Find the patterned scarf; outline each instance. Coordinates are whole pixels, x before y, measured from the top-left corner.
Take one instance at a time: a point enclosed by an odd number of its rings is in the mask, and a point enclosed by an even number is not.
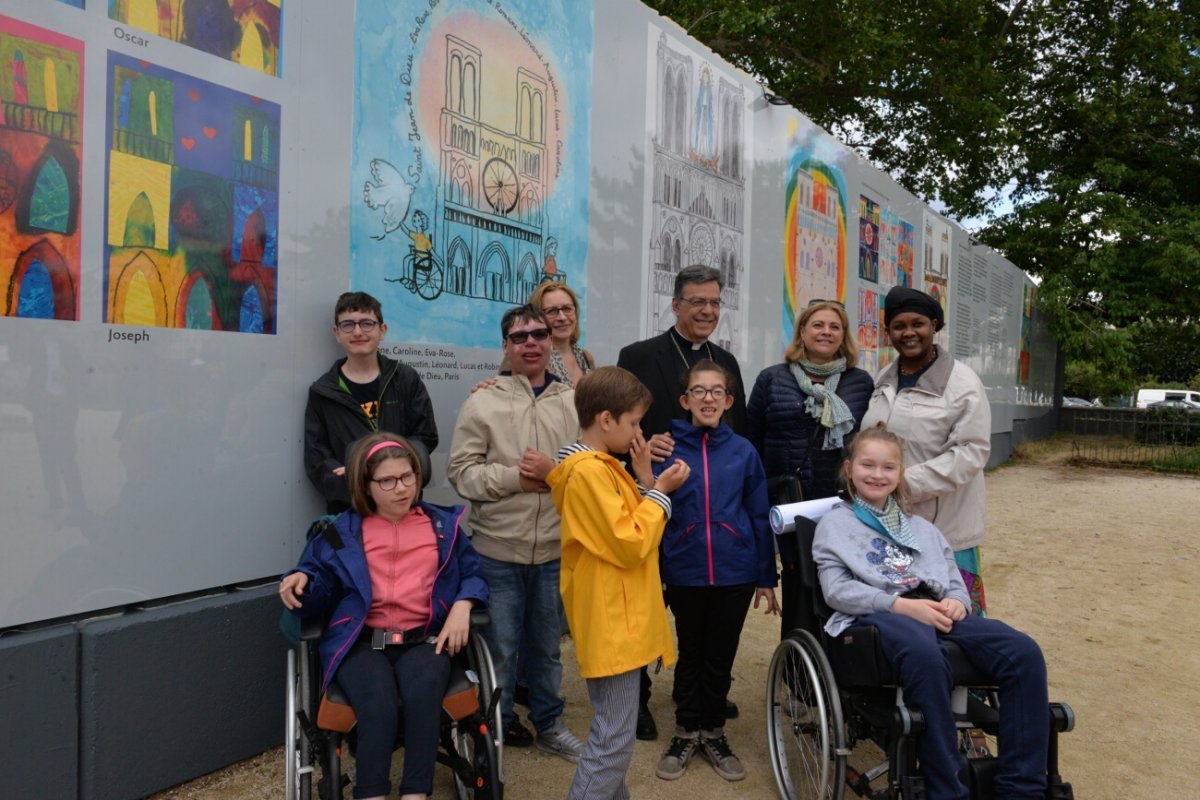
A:
[[[908,517],[901,511],[894,497],[889,496],[882,510],[867,504],[861,497],[855,496],[854,501],[855,508],[864,510],[880,523],[892,539],[897,543],[911,550],[919,552],[920,548],[915,542],[910,529]]]
[[[789,367],[801,390],[807,397],[804,408],[822,426],[826,428],[822,449],[829,450],[842,449],[843,437],[853,430],[854,418],[847,405],[836,393],[840,378],[846,367],[846,358],[839,358],[825,364],[815,364],[802,360],[792,363]],[[808,374],[827,377],[824,383],[813,383]]]

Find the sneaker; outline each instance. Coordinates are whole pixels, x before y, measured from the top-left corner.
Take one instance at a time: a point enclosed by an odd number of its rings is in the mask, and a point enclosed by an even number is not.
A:
[[[656,769],[656,776],[664,780],[677,780],[685,774],[689,763],[699,747],[699,737],[697,732],[686,732],[677,727],[676,733]]]
[[[513,722],[509,725],[505,727],[503,734],[503,741],[504,745],[519,748],[530,747],[534,741],[533,733],[518,720],[520,719],[514,718]]]
[[[652,741],[658,739],[658,734],[655,721],[647,705],[640,705],[639,707],[635,733],[636,739],[646,741]]]
[[[544,752],[561,757],[573,763],[577,763],[583,750],[583,743],[559,721],[551,729],[537,733],[536,744],[537,748]]]
[[[708,759],[719,776],[728,781],[742,781],[746,776],[745,770],[740,761],[730,748],[722,727],[711,731],[704,731],[699,740],[699,751]]]

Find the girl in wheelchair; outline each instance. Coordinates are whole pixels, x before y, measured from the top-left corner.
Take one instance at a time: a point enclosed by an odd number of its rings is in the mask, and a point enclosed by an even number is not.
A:
[[[994,619],[969,615],[970,599],[946,539],[932,523],[909,513],[903,466],[903,441],[880,424],[859,432],[842,467],[850,502],[836,505],[816,526],[813,553],[824,598],[835,613],[824,628],[834,637],[855,622],[877,628],[884,652],[904,692],[904,703],[923,712],[926,727],[916,750],[930,800],[966,799],[969,791],[957,776],[962,763],[951,704],[952,672],[940,646],[940,639],[953,640],[977,669],[997,681],[1000,708],[998,768],[994,783],[995,796],[1007,798],[1045,798],[1049,731],[1046,668],[1039,646],[1028,636]]]
[[[375,434],[362,438],[353,448],[346,468],[353,508],[335,519],[333,532],[311,539],[297,568],[282,579],[279,592],[286,607],[302,617],[319,616],[329,620],[319,644],[323,692],[335,674],[356,713],[358,730],[356,798],[382,798],[391,794],[390,762],[397,735],[397,709],[402,706],[405,753],[400,793],[402,800],[427,797],[432,790],[441,716],[441,703],[450,675],[450,657],[467,644],[471,607],[487,602],[488,590],[476,552],[459,525],[464,509],[440,507],[416,501],[421,484],[419,457],[404,439],[390,434]]]

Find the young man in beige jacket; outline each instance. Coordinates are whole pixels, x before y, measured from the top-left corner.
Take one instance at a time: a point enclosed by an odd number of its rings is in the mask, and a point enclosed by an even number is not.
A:
[[[448,478],[460,496],[471,503],[469,522],[490,590],[490,623],[482,629],[494,659],[502,700],[505,744],[528,747],[534,738],[515,716],[513,705],[518,650],[529,659],[521,668],[529,683],[530,721],[536,729],[539,749],[577,762],[583,744],[562,724],[560,640],[562,632],[559,587],[561,552],[558,516],[544,479],[556,464],[550,455],[578,439],[579,429],[573,391],[545,369],[550,357],[550,328],[541,310],[527,305],[507,311],[502,320],[503,353],[512,370],[501,374],[495,383],[471,393],[460,410],[451,445]]]

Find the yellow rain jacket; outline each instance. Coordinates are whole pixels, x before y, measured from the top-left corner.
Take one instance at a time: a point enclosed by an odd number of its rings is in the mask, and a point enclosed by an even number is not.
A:
[[[662,507],[652,500],[643,498],[633,480],[613,457],[590,449],[570,455],[546,477],[561,519],[562,560],[560,589],[574,642],[582,678],[612,677],[662,659],[665,666],[675,661],[674,645],[666,613],[659,570],[659,546],[667,520]]]

